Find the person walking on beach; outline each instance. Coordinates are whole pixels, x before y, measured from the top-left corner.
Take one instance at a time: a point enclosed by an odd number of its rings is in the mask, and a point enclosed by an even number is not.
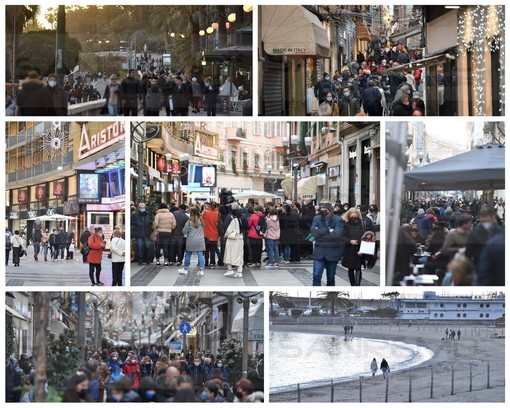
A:
[[[459,342],[460,340],[461,333],[460,329],[457,331],[457,336]]]
[[[390,371],[390,370],[388,362],[383,358],[380,365],[380,369],[381,369],[383,373],[383,377],[385,380],[387,375]]]
[[[373,358],[371,365],[372,377],[374,377],[376,372],[377,372],[378,368],[378,364],[377,363],[376,358]]]

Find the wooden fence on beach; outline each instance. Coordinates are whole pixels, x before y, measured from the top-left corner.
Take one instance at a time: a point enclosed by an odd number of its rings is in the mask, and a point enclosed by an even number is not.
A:
[[[388,374],[385,380],[381,375],[374,376],[360,376],[358,380],[341,381],[327,380],[296,384],[289,390],[279,393],[271,391],[270,401],[303,402],[396,402],[431,401],[458,394],[473,392],[488,389],[502,390],[502,401],[504,401],[504,369],[500,372],[501,362],[493,361],[482,361],[478,360],[464,363],[456,363],[446,362]],[[460,396],[459,401],[464,400]]]

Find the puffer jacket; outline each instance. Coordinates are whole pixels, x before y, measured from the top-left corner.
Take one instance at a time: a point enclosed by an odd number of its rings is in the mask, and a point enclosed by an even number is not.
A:
[[[153,224],[153,228],[159,232],[172,232],[176,227],[176,220],[174,214],[170,212],[168,208],[162,208],[157,210],[154,220]]]

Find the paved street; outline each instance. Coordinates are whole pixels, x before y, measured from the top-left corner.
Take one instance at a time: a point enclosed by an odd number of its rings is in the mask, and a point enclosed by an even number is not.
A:
[[[244,268],[243,273],[243,279],[222,276],[227,271],[225,267],[206,268],[204,277],[197,276],[197,258],[193,255],[189,275],[180,275],[178,271],[179,267],[174,266],[168,267],[158,266],[154,263],[150,265],[139,266],[135,263],[131,263],[131,286],[226,286],[233,287],[256,286],[312,286],[312,260],[304,260],[299,263],[283,264],[279,267],[270,269],[263,268]],[[362,286],[378,286],[380,281],[379,263],[371,270],[363,271],[362,280]],[[336,274],[336,286],[350,286],[347,270],[339,265]],[[323,278],[323,285],[326,285],[325,272]]]
[[[20,266],[15,268],[12,264],[12,251],[9,260],[9,264],[6,268],[6,286],[84,286],[91,287],[91,285],[88,273],[90,265],[82,263],[82,255],[75,251],[75,256],[73,260],[68,260],[44,261],[44,256],[39,255],[39,262],[34,261],[32,247],[28,247],[28,255],[21,258]],[[106,286],[111,286],[112,276],[111,260],[104,253],[102,263],[101,281]]]

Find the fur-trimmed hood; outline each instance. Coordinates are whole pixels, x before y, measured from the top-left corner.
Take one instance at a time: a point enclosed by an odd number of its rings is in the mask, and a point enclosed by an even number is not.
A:
[[[46,86],[46,82],[40,79],[34,78],[27,78],[21,82],[20,88],[21,90],[30,91],[36,90],[42,88]]]

